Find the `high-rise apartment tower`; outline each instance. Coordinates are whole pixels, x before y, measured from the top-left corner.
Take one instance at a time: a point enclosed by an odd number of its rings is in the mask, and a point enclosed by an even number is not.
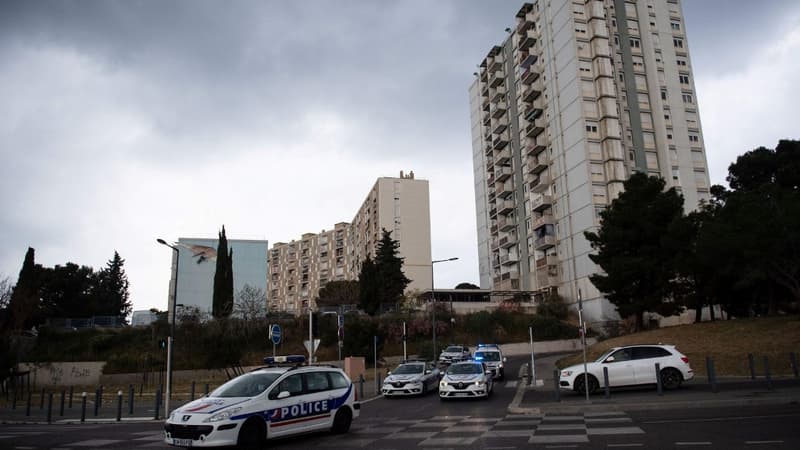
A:
[[[570,304],[582,299],[586,319],[595,322],[617,318],[614,308],[587,278],[600,270],[587,256],[593,251],[582,233],[599,227],[599,213],[623,190],[623,182],[636,170],[660,177],[683,194],[687,211],[709,197],[709,178],[681,4],[678,0],[548,0],[523,4],[504,42],[492,48],[479,65],[469,92],[470,98],[481,287],[505,291],[559,292]]]

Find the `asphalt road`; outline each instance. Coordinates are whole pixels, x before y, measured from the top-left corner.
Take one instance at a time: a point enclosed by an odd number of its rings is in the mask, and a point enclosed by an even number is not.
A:
[[[509,415],[506,409],[516,394],[516,374],[524,358],[511,358],[509,379],[496,385],[494,395],[488,400],[440,401],[434,392],[423,398],[376,399],[364,404],[360,418],[355,421],[350,433],[342,436],[321,433],[272,441],[269,447],[290,449],[329,448],[408,449],[413,448],[501,449],[524,448],[564,448],[597,449],[616,448],[791,449],[800,448],[800,405],[752,406],[737,408],[693,408],[632,412],[594,412],[578,414]],[[98,424],[0,425],[0,449],[136,449],[169,448],[162,440],[161,422],[123,423]]]

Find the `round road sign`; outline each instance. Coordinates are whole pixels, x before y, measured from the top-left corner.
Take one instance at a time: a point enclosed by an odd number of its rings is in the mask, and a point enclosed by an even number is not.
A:
[[[272,324],[270,330],[270,336],[273,344],[278,345],[281,341],[281,329],[279,324]]]

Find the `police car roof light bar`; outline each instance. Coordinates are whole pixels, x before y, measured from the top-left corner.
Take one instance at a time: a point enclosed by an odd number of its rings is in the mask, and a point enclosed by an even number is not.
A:
[[[266,364],[276,365],[283,364],[290,364],[292,365],[303,364],[306,360],[305,356],[301,355],[286,355],[284,356],[266,357],[262,360]]]

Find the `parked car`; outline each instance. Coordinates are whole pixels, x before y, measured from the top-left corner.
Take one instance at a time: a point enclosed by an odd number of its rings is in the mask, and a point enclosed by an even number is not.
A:
[[[608,368],[609,387],[616,387],[653,384],[657,383],[655,365],[659,363],[660,376],[663,389],[677,389],[683,381],[691,380],[694,376],[688,357],[679,352],[673,345],[659,345],[635,345],[612,348],[593,362],[587,363],[588,383],[584,378],[584,367],[582,363],[561,369],[559,386],[563,389],[585,393],[587,386],[590,393],[597,391],[604,383],[604,368]]]
[[[447,347],[440,353],[439,360],[440,363],[448,364],[451,363],[470,359],[471,353],[468,346],[464,345],[454,345],[452,344]]]
[[[360,405],[355,399],[355,390],[351,381],[342,370],[331,366],[303,366],[304,356],[265,358],[265,362],[271,366],[254,370],[228,381],[203,398],[195,400],[172,411],[164,425],[166,443],[174,446],[193,447],[234,446],[248,448],[261,448],[269,438],[328,429],[334,433],[347,433],[353,420],[359,416]],[[282,366],[277,363],[289,363]]]
[[[463,361],[451,364],[447,369],[439,385],[439,392],[440,400],[463,397],[472,398],[479,397],[488,398],[491,394],[493,390],[493,380],[492,373],[483,363],[476,361]]]
[[[502,352],[499,346],[495,344],[479,344],[474,354],[474,360],[483,362],[492,373],[494,379],[503,380],[505,375],[504,366],[507,361],[507,358],[503,356]]]
[[[382,393],[386,397],[413,395],[425,395],[430,391],[437,390],[440,377],[440,371],[431,363],[423,361],[407,361],[402,363],[394,370],[388,373],[382,387]]]

